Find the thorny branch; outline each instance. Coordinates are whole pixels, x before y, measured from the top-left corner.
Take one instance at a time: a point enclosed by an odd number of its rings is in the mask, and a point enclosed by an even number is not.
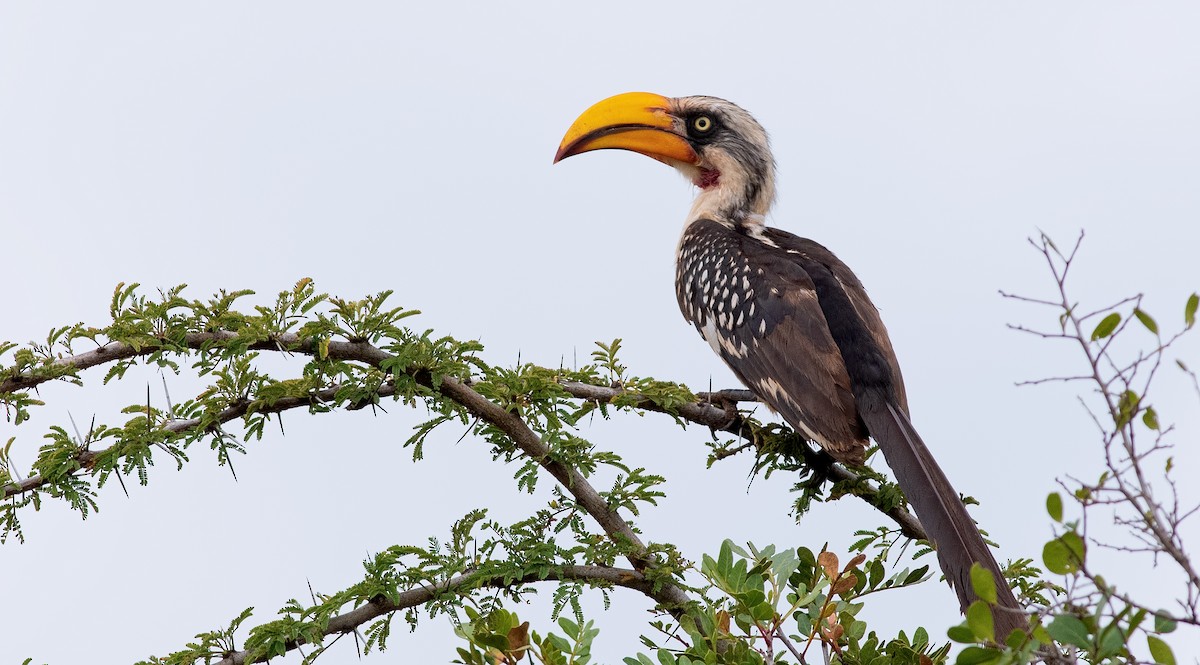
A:
[[[749,390],[723,390],[717,392],[697,394],[699,401],[680,406],[674,414],[691,422],[746,438],[753,442],[756,425],[744,417],[735,409],[726,409],[719,405],[735,402],[759,401]],[[872,500],[877,490],[858,474],[842,465],[831,461],[810,446],[803,445],[798,447],[806,463],[820,470],[829,479],[835,482],[844,482],[863,488],[855,495],[873,505]],[[575,397],[601,402],[610,402],[628,394],[624,389],[569,382],[563,382],[562,387]],[[897,524],[906,537],[921,540],[927,540],[924,529],[914,515],[901,505],[883,512]],[[637,408],[665,413],[669,411],[646,398],[637,402]]]
[[[741,402],[758,401],[754,394],[742,388],[697,394],[698,400],[669,411],[648,398],[635,400],[635,408],[674,415],[693,423],[753,440],[757,425],[729,406]],[[136,349],[128,344],[113,342],[90,351],[57,359],[54,365],[82,370],[151,353],[153,348]],[[807,463],[819,469],[833,482],[845,482],[859,488],[855,495],[871,504],[877,489],[855,472],[839,464],[833,463],[808,445],[797,447]],[[330,359],[356,361],[375,366],[392,356],[367,342],[330,342],[326,353]],[[568,394],[580,399],[602,403],[610,403],[629,394],[626,389],[564,381],[560,385]],[[252,345],[249,350],[311,354],[315,352],[314,343],[288,332]],[[466,399],[479,408],[485,408],[483,403],[490,404],[493,417],[500,418],[500,413],[521,420],[489,402],[465,384],[452,380],[443,385],[443,392],[469,409]],[[256,408],[261,413],[276,413],[332,400],[340,387],[335,386],[317,392],[306,398],[284,398],[268,406]],[[923,528],[914,515],[902,506],[896,506],[883,512],[898,525],[905,536],[914,539],[927,539]],[[189,333],[183,341],[188,348],[197,349],[213,343],[231,343],[238,337],[231,332]],[[51,379],[22,374],[0,380],[0,393],[32,388]],[[49,480],[36,475],[3,487],[3,499],[42,487]],[[245,415],[252,403],[246,402],[226,408],[216,419],[217,424],[227,423]],[[94,460],[106,451],[81,449],[78,454],[79,473],[89,471]],[[166,426],[170,432],[183,432],[196,428],[201,422],[197,419],[173,421]],[[526,443],[532,443],[528,427],[506,419]],[[394,393],[394,386],[387,384],[380,387],[380,396],[386,397]],[[562,483],[565,469],[550,472]]]
[[[644,569],[650,562],[643,556],[646,548],[627,522],[606,503],[599,493],[578,471],[551,458],[548,448],[518,415],[508,412],[453,377],[443,376],[438,387],[440,392],[466,408],[471,414],[486,421],[504,431],[525,454],[536,460],[561,483],[614,541],[634,548],[629,561],[638,569]],[[376,367],[392,358],[391,354],[366,342],[350,342],[328,341],[322,350],[325,356],[334,360],[361,362]],[[57,362],[80,369],[152,352],[150,348],[136,349],[124,343],[111,343],[93,351],[64,358]],[[309,354],[317,352],[312,339],[303,339],[293,333],[286,333],[250,346],[250,350],[269,350]],[[188,334],[185,339],[186,347],[197,348],[215,342],[232,342],[237,334],[222,332]],[[41,382],[34,378],[19,376],[0,382],[0,391],[16,388],[28,388]],[[45,480],[35,476],[5,489],[5,497],[40,486]],[[427,388],[434,388],[434,382],[427,372],[418,371],[412,377]],[[220,415],[228,420],[244,415],[246,408],[234,406]],[[312,400],[295,400],[284,406],[292,408],[309,405]],[[677,589],[673,602],[680,604],[687,602],[687,596]],[[93,458],[99,453],[81,451],[80,463]],[[185,421],[176,425],[182,429],[199,424],[194,421]]]
[[[546,444],[518,414],[507,410],[473,389],[469,383],[447,375],[435,378],[422,369],[408,372],[417,383],[434,390],[464,407],[471,415],[500,429],[528,456],[536,461],[566,489],[612,541],[622,546],[634,570],[568,566],[535,579],[506,580],[510,584],[550,579],[601,580],[643,592],[679,619],[691,599],[682,588],[661,577],[646,577],[658,564],[631,526],[576,469],[555,460]],[[701,393],[698,400],[668,410],[647,397],[632,395],[634,408],[663,412],[687,421],[754,440],[758,424],[739,413],[735,404],[756,399],[748,390],[728,390],[715,393]],[[379,598],[331,620],[324,635],[348,633],[375,617],[432,600],[439,593],[481,586],[495,586],[501,582],[464,575],[450,580],[444,586],[408,590],[394,603]],[[214,418],[169,420],[162,426],[168,431],[178,433],[202,427],[214,428],[251,412],[272,413],[334,401],[340,386],[331,386],[302,397],[287,397],[265,404],[246,400],[230,405]],[[92,351],[61,358],[51,362],[77,371],[152,353],[154,346],[134,347],[123,343],[111,342]],[[379,368],[394,356],[368,342],[324,341],[318,352],[329,360],[357,362]],[[317,342],[286,332],[248,346],[249,350],[317,355]],[[608,404],[622,398],[626,404],[632,394],[624,389],[562,381],[561,388],[574,398]],[[830,462],[809,446],[801,446],[801,455],[831,480],[853,482],[867,488],[860,496],[876,490],[855,472]],[[236,332],[208,332],[186,334],[182,347],[198,349],[237,342]],[[915,518],[900,506],[886,512],[909,538],[925,538],[924,532]],[[0,392],[31,389],[49,378],[20,374],[0,380]],[[4,487],[4,498],[39,489],[50,480],[36,475]],[[93,473],[93,462],[107,450],[91,451],[80,443],[75,474]],[[246,663],[247,652],[228,653],[222,663]],[[394,395],[396,386],[389,382],[379,387],[377,394],[382,397]],[[288,650],[303,646],[297,642],[286,645]]]
[[[422,605],[444,594],[451,594],[484,587],[502,587],[546,581],[580,581],[615,585],[639,591],[665,605],[674,601],[672,594],[663,589],[657,590],[654,583],[637,570],[604,567],[574,565],[548,571],[543,575],[529,574],[523,578],[515,579],[499,576],[485,577],[478,574],[459,575],[435,586],[424,586],[400,592],[394,601],[378,596],[370,602],[343,614],[331,618],[323,632],[325,636],[350,633],[372,620],[389,613]],[[216,665],[242,665],[249,662],[246,650],[227,654]],[[304,645],[304,641],[297,641],[286,644],[289,651]]]

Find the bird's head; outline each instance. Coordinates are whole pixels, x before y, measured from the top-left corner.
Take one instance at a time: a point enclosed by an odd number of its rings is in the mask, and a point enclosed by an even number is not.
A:
[[[747,112],[733,103],[715,97],[699,96],[670,98],[650,93],[633,92],[617,95],[601,101],[586,110],[567,131],[556,155],[555,162],[580,153],[601,149],[626,149],[651,157],[674,167],[701,189],[690,218],[710,217],[720,221],[740,222],[746,218],[765,216],[774,198],[774,163],[765,129]]]

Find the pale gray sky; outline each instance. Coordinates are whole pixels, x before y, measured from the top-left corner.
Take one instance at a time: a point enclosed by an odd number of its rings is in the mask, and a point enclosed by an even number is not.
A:
[[[1009,332],[1005,322],[1051,323],[1047,314],[1000,299],[997,289],[1045,295],[1050,282],[1024,239],[1041,229],[1065,243],[1087,229],[1074,294],[1095,306],[1141,290],[1162,325],[1177,325],[1185,296],[1200,287],[1200,38],[1200,5],[1186,2],[773,3],[753,7],[714,2],[605,4],[216,2],[0,2],[0,213],[9,286],[0,339],[40,340],[52,325],[105,322],[112,289],[121,280],[160,288],[187,282],[191,296],[251,287],[266,298],[308,275],[323,289],[348,298],[394,288],[394,302],[425,311],[414,325],[485,342],[489,362],[585,360],[594,340],[625,339],[625,359],[635,372],[707,388],[736,382],[678,314],[672,290],[672,252],[691,197],[690,185],[651,159],[609,151],[550,165],[561,134],[580,111],[603,97],[630,90],[723,96],[753,111],[772,135],[781,177],[773,224],[826,244],[858,272],[884,315],[905,371],[915,422],[959,488],[984,502],[973,512],[1002,546],[1000,558],[1037,557],[1050,532],[1041,506],[1068,467],[1087,477],[1097,469],[1092,431],[1070,388],[1015,388],[1013,382],[1077,369],[1072,351]],[[3,545],[0,659],[117,664],[172,650],[253,604],[264,621],[289,598],[341,589],[358,578],[360,559],[393,543],[422,543],[473,507],[487,504],[498,521],[515,521],[542,498],[518,495],[479,442],[444,431],[419,465],[399,445],[424,414],[393,404],[385,415],[288,416],[286,437],[273,432],[236,462],[237,483],[201,449],[183,473],[160,463],[148,488],[105,487],[99,514],[83,522],[57,504],[24,516],[29,543]],[[846,547],[852,525],[877,521],[850,501],[822,507],[797,526],[787,517],[789,478],[747,483],[748,457],[703,470],[705,431],[681,432],[658,417],[593,425],[591,440],[669,478],[669,498],[638,521],[650,540],[676,542],[695,560],[726,537],[763,544]],[[148,371],[121,384],[43,387],[48,405],[20,429],[0,422],[0,442],[17,435],[16,460],[29,464],[45,430],[68,419],[118,422],[120,406],[162,393],[160,379]],[[878,630],[957,622],[952,591],[929,585],[866,610]],[[1178,422],[1178,466],[1195,475],[1200,420],[1176,373],[1167,373],[1158,402],[1165,420]],[[442,618],[393,637],[392,650],[369,662],[443,662],[453,657],[450,627]],[[596,656],[610,664],[636,651],[647,601],[617,593]],[[1110,573],[1118,583],[1169,592],[1170,582],[1133,565]],[[448,495],[446,478],[457,472],[478,480],[478,496]],[[1200,644],[1174,644],[1180,657],[1200,655]],[[328,662],[353,662],[348,642]],[[520,612],[547,628],[540,606]],[[171,377],[176,400],[191,383]],[[1199,366],[1195,342],[1179,351]],[[711,513],[708,525],[679,518]]]

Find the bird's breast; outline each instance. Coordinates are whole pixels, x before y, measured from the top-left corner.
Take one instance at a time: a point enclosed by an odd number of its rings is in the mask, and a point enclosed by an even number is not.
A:
[[[767,332],[768,327],[762,300],[771,294],[763,293],[762,270],[749,261],[735,232],[726,232],[719,223],[702,221],[691,224],[685,231],[678,248],[676,267],[676,295],[682,314],[701,334],[717,352],[743,358],[756,344],[756,340]]]

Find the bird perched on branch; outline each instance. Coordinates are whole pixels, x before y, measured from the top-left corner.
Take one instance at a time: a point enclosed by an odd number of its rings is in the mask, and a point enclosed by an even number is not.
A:
[[[676,252],[676,294],[682,313],[746,386],[791,424],[839,461],[849,465],[862,465],[869,437],[875,439],[936,550],[942,568],[964,611],[977,598],[969,578],[974,562],[993,573],[1000,610],[993,612],[997,636],[1002,640],[1013,629],[1028,626],[1018,604],[965,506],[911,423],[900,369],[883,322],[856,275],[823,245],[765,225],[775,194],[775,167],[766,132],[748,112],[726,100],[702,96],[671,98],[649,93],[626,93],[606,99],[586,110],[567,131],[554,161],[597,149],[628,149],[675,167],[699,188]]]

